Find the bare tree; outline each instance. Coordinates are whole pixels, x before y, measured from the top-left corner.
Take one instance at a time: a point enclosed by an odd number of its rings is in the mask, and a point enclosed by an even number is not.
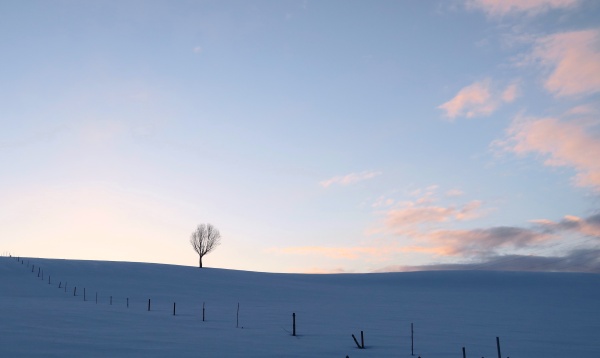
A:
[[[220,239],[221,237],[219,231],[211,224],[200,224],[195,231],[191,234],[190,242],[194,249],[199,255],[199,267],[202,268],[202,257],[214,250],[220,243]]]

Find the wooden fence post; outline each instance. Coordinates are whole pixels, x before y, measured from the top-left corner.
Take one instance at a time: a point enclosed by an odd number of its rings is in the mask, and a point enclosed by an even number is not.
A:
[[[150,311],[151,309],[151,299],[148,299],[148,303],[147,310]]]
[[[501,354],[500,343],[499,337],[496,337],[497,348],[498,358],[501,358]]]
[[[76,296],[76,285],[74,288],[73,295]]]
[[[414,356],[414,334],[413,323],[411,323],[411,356]]]
[[[203,302],[202,315],[202,320],[204,323],[205,319],[205,302]]]
[[[293,336],[296,336],[296,315],[294,312],[292,316],[293,318]]]
[[[129,308],[129,298],[126,299],[127,303],[127,308]]]
[[[173,305],[173,316],[177,315],[176,314],[176,302],[174,302]]]
[[[365,348],[364,341],[364,337],[362,329],[361,332],[361,346],[363,350]]]
[[[239,301],[237,307],[236,322],[236,328],[239,328]]]
[[[359,343],[358,342],[358,341],[354,335],[353,333],[352,336],[352,337],[355,343],[360,350],[361,348],[361,347]]]
[[[462,352],[463,358],[466,358],[466,351],[465,347],[462,347]]]

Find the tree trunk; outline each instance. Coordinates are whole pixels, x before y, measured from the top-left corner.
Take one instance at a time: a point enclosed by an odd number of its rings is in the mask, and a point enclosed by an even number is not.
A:
[[[202,265],[202,256],[199,256],[199,268],[200,268],[204,267]]]

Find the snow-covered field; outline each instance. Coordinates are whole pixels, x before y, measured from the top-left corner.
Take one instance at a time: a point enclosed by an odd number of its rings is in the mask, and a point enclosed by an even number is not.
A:
[[[600,275],[563,273],[469,272],[464,271],[326,275],[278,274],[140,263],[84,261],[24,258],[22,263],[13,258],[0,257],[0,357],[351,357],[411,357],[411,323],[414,323],[414,357],[431,358],[462,357],[462,347],[466,347],[467,357],[497,358],[496,337],[500,337],[502,357],[547,358],[557,357],[600,358]],[[357,349],[351,334],[359,339],[363,330],[366,349]],[[297,336],[292,336],[292,312],[297,314]],[[202,302],[206,307],[206,321],[202,321]],[[235,325],[239,302],[239,329]],[[38,277],[38,268],[43,270],[44,278]],[[151,312],[146,309],[151,298]],[[173,302],[177,313],[173,317]]]

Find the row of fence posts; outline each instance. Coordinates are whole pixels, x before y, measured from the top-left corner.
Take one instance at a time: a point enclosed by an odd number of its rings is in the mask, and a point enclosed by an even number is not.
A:
[[[360,334],[361,341],[360,344],[354,334],[351,335],[358,349],[365,349],[364,338],[364,333],[362,330]],[[414,356],[414,324],[411,322],[411,356]],[[296,336],[296,314],[295,311],[292,315],[292,336]],[[502,358],[501,354],[500,341],[499,337],[496,337],[496,341],[498,358]],[[236,315],[236,328],[239,328],[239,319],[240,305],[238,301]],[[37,276],[43,280],[43,270],[38,265],[38,271]],[[202,321],[205,322],[205,302],[203,302],[202,309]],[[173,302],[173,308],[172,315],[176,316],[176,302]],[[467,358],[466,353],[466,347],[462,347],[462,354],[463,358]],[[147,311],[151,311],[151,299],[148,299],[147,307]],[[86,295],[86,288],[83,288],[83,300],[87,302]],[[77,287],[74,285],[73,292],[73,296],[77,296]],[[19,257],[15,257],[17,261],[21,262],[21,264],[24,264],[24,260]],[[95,303],[98,304],[98,292],[95,293]],[[64,290],[66,293],[68,284],[65,280]],[[126,301],[126,305],[129,309],[129,299],[127,296]],[[48,274],[48,284],[51,284],[51,276]],[[112,305],[113,300],[111,295],[108,303]],[[35,271],[35,265],[32,264],[32,268],[31,272]],[[58,288],[61,288],[62,282],[60,280]],[[29,261],[27,261],[27,267],[29,267]],[[345,357],[349,358],[349,356]],[[421,358],[421,356],[417,357]]]
[[[240,305],[238,302],[237,306],[236,319],[236,328],[239,328],[239,321]],[[205,322],[206,318],[206,305],[203,301],[202,308],[202,321]],[[44,272],[42,268],[38,265],[37,277],[44,279]],[[58,288],[64,288],[64,292],[68,292],[67,291],[68,282],[66,280],[64,286],[62,285],[62,281],[59,281]],[[83,300],[87,302],[87,293],[86,288],[83,288]],[[25,264],[25,261],[19,257],[14,257],[14,259],[22,264]],[[175,316],[176,314],[176,302],[173,302],[173,306],[172,315]],[[148,299],[147,307],[147,311],[151,311],[151,299]],[[73,296],[77,296],[77,288],[75,285],[73,288]],[[113,297],[112,294],[109,298],[109,305],[113,305]],[[98,304],[98,292],[95,292],[95,303]],[[35,272],[35,264],[31,264],[31,272]],[[129,297],[126,297],[126,307],[129,308]],[[51,284],[51,277],[52,276],[48,275],[48,284]],[[12,255],[7,255],[7,257],[13,258]],[[27,267],[29,267],[29,261],[27,261]]]

